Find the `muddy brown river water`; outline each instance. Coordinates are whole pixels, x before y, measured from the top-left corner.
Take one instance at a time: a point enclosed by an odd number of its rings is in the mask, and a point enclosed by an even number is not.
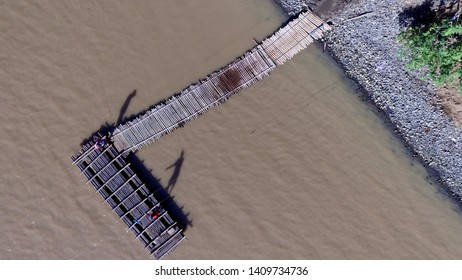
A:
[[[186,230],[188,241],[180,245],[168,258],[173,259],[299,259],[462,258],[462,217],[454,205],[427,180],[425,169],[406,155],[402,146],[381,121],[360,99],[334,62],[315,46],[310,46],[262,81],[138,153],[144,164],[165,187],[173,173],[168,168],[184,151],[184,159],[171,193],[175,201],[189,217],[191,224]],[[2,91],[0,98],[1,117],[0,197],[1,259],[147,259],[148,254],[79,174],[68,157],[79,150],[79,143],[106,122],[115,123],[127,96],[136,89],[124,115],[134,114],[169,96],[231,61],[254,45],[252,38],[261,40],[285,22],[282,13],[270,0],[177,1],[39,1],[2,1],[0,13],[0,80]]]

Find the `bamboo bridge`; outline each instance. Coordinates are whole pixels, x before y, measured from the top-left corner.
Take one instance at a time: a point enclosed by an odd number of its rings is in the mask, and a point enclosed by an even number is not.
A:
[[[195,118],[212,107],[225,101],[232,95],[248,87],[269,74],[276,66],[281,65],[315,40],[321,38],[324,31],[329,30],[329,26],[311,12],[305,12],[248,52],[228,65],[214,72],[204,79],[188,87],[178,94],[173,96],[163,104],[159,104],[134,120],[118,126],[113,132],[112,140],[117,150],[122,153],[133,152],[151,143],[189,121]]]
[[[83,146],[81,151],[72,157],[73,162],[104,200],[142,243],[152,256],[157,259],[164,257],[185,239],[182,230],[156,197],[156,193],[148,188],[131,167],[126,157],[130,152],[134,152],[151,143],[215,106],[226,101],[230,96],[246,88],[267,76],[276,66],[281,65],[305,48],[316,39],[320,39],[325,31],[330,30],[330,26],[326,24],[318,17],[310,12],[304,12],[258,45],[228,65],[212,73],[198,83],[191,85],[178,94],[174,95],[163,103],[155,106],[135,119],[120,125],[108,136],[101,135]]]

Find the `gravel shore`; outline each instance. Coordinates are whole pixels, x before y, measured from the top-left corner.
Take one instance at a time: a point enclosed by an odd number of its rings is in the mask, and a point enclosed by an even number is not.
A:
[[[441,108],[434,104],[436,88],[429,83],[419,80],[415,74],[406,70],[403,62],[397,56],[399,45],[396,41],[396,37],[399,32],[399,14],[403,9],[405,5],[422,3],[424,0],[357,0],[346,4],[342,8],[330,13],[330,20],[333,24],[333,30],[326,36],[327,50],[337,61],[351,79],[355,81],[367,99],[376,106],[381,114],[401,138],[413,156],[418,157],[425,165],[431,176],[435,177],[439,182],[458,203],[462,206],[462,137],[462,129],[458,128],[443,112]],[[274,0],[285,10],[288,15],[292,15],[307,5],[307,1],[299,0]],[[363,17],[351,19],[363,13]]]

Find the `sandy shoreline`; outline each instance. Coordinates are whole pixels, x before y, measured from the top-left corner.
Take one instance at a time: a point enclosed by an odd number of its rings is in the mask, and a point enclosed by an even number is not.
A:
[[[404,143],[412,156],[418,158],[425,166],[430,176],[434,178],[454,199],[460,206],[462,202],[462,178],[458,175],[462,174],[462,161],[458,155],[462,153],[462,136],[461,129],[445,114],[441,106],[434,105],[437,89],[429,83],[419,80],[416,75],[406,70],[402,61],[397,58],[398,45],[395,39],[399,31],[398,17],[403,8],[408,2],[392,0],[382,1],[329,1],[320,1],[318,13],[333,23],[333,30],[326,37],[328,53],[335,59],[345,72],[357,85],[363,95],[363,99],[367,100],[377,108],[379,114]],[[296,1],[282,1],[276,0],[277,3],[284,2],[283,9],[289,16],[304,8],[313,1],[302,0]],[[366,12],[374,12],[369,15],[356,20],[344,21]],[[418,4],[424,1],[410,1],[414,4]]]

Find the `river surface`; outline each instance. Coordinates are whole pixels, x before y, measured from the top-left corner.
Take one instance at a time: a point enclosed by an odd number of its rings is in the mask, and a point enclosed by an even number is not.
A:
[[[165,187],[174,171],[168,169],[184,151],[184,160],[170,194],[191,221],[185,233],[189,240],[181,245],[167,258],[174,259],[381,259],[462,258],[462,217],[454,205],[427,180],[425,169],[406,155],[403,147],[368,106],[364,104],[333,61],[313,44],[257,84],[136,154]],[[121,114],[134,114],[179,91],[216,69],[227,64],[254,45],[253,38],[260,40],[269,35],[285,21],[282,12],[269,0],[123,1],[5,1],[0,12],[0,86],[0,123],[2,130],[0,138],[0,231],[0,259],[145,259],[149,256],[132,234],[72,166],[70,156],[79,150],[81,141],[106,123],[115,123]],[[127,97],[135,90],[126,111],[122,108]]]

